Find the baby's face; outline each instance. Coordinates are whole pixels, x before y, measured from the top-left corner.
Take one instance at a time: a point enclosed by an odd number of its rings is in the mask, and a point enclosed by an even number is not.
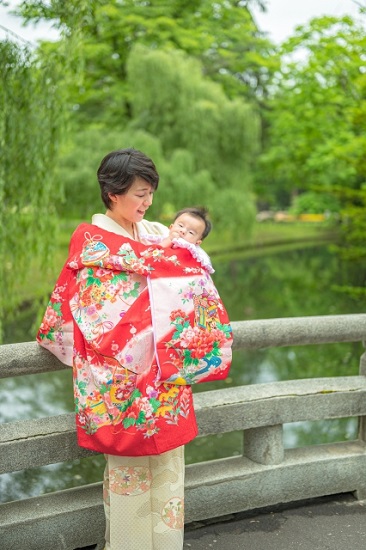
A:
[[[182,238],[191,243],[199,245],[202,241],[202,237],[205,227],[204,221],[188,213],[184,213],[175,220],[170,226],[170,234],[171,238],[178,237]]]

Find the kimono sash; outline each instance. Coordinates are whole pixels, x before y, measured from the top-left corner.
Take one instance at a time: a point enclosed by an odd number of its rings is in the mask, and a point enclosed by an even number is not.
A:
[[[177,399],[186,394],[168,388],[182,388],[191,384],[223,379],[228,376],[231,363],[232,332],[226,311],[209,273],[203,267],[186,249],[164,249],[158,245],[148,246],[89,224],[82,224],[75,230],[70,243],[69,256],[57,282],[36,339],[66,364],[74,367],[74,391],[79,430],[79,444],[108,454],[150,454],[151,451],[131,452],[124,448],[116,450],[113,442],[95,444],[85,440],[82,430],[89,436],[108,424],[122,426],[125,431],[135,433],[143,432],[144,440],[160,431],[162,421],[171,425],[173,412],[187,420],[188,413]],[[175,440],[151,453],[162,452],[179,445]],[[161,400],[169,398],[169,406]]]

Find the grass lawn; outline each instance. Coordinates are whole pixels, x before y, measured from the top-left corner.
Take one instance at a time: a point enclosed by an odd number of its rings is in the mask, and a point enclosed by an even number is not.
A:
[[[327,224],[321,223],[287,222],[277,222],[270,221],[266,222],[257,222],[250,237],[238,234],[233,237],[232,235],[210,235],[205,247],[206,251],[215,258],[228,259],[232,257],[236,257],[240,258],[251,257],[265,254],[270,250],[271,252],[287,250],[319,244],[335,240],[337,235],[336,229],[330,228]]]

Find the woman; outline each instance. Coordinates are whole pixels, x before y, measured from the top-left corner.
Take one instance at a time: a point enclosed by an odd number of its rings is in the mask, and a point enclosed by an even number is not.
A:
[[[158,245],[146,246],[141,241],[144,234],[166,234],[166,228],[161,224],[143,220],[159,184],[159,177],[153,162],[141,152],[133,149],[123,149],[109,153],[102,161],[98,171],[98,179],[107,214],[94,214],[91,224],[81,224],[75,231],[70,241],[69,257],[57,282],[37,337],[38,342],[73,367],[78,445],[106,454],[107,461],[104,480],[104,496],[106,519],[106,550],[181,550],[183,546],[184,522],[184,445],[197,436],[197,426],[193,408],[191,382],[227,376],[231,358],[231,333],[226,314],[209,275],[186,250],[164,249]],[[191,326],[199,309],[201,326]]]

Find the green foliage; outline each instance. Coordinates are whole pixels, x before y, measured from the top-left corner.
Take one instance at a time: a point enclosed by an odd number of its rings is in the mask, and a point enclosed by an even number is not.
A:
[[[278,195],[286,189],[288,198],[294,191],[307,191],[315,186],[327,192],[337,185],[356,188],[364,180],[366,140],[362,129],[366,119],[366,103],[365,99],[366,81],[363,69],[366,38],[364,28],[347,17],[339,19],[327,17],[312,20],[308,26],[298,28],[294,36],[284,44],[281,51],[282,67],[273,82],[273,94],[266,119],[269,126],[265,153],[261,158],[260,182],[267,182],[267,189],[260,187],[262,191]]]
[[[266,87],[271,75],[278,67],[278,59],[274,55],[273,46],[258,30],[250,10],[252,4],[265,4],[259,0],[251,0],[239,2],[232,0],[175,0],[171,1],[151,0],[144,2],[137,0],[126,0],[122,2],[117,0],[59,1],[24,0],[20,5],[19,11],[28,22],[42,18],[50,20],[66,32],[75,27],[75,19],[83,18],[83,57],[85,64],[85,83],[75,91],[75,103],[80,107],[78,115],[81,121],[86,122],[91,116],[115,126],[125,117],[129,118],[128,93],[125,86],[126,64],[131,50],[137,43],[155,50],[179,49],[202,63],[206,75],[222,84],[230,97],[241,95],[251,99],[260,100],[267,95]]]
[[[161,176],[161,182],[156,199],[149,211],[149,219],[169,220],[166,214],[190,204],[204,204],[209,208],[217,230],[230,226],[248,229],[254,220],[254,199],[250,192],[251,156],[255,154],[257,146],[258,122],[253,112],[243,100],[229,100],[219,85],[203,77],[201,68],[198,62],[177,51],[163,52],[137,47],[132,51],[129,61],[127,85],[131,92],[132,119],[121,131],[116,129],[106,132],[103,124],[95,125],[82,132],[78,131],[63,152],[58,177],[63,179],[65,190],[64,202],[59,209],[62,215],[70,217],[89,216],[102,207],[95,175],[101,158],[110,150],[132,146],[143,151],[153,158]]]
[[[59,132],[62,122],[63,110],[62,106],[63,100],[61,88],[54,85],[60,78],[60,66],[50,60],[46,63],[27,49],[7,41],[0,43],[0,72],[1,76],[0,99],[1,104],[0,121],[1,156],[0,170],[1,246],[2,267],[0,281],[0,306],[11,308],[17,298],[13,294],[14,285],[25,280],[30,259],[35,255],[44,260],[50,255],[55,227],[55,205],[59,196],[59,187],[54,185],[53,173],[59,140]]]
[[[366,228],[366,183],[359,190],[345,189],[338,186],[334,191],[341,201],[343,205],[341,212],[341,241],[338,250],[342,258],[355,262],[359,262],[363,263],[366,259],[366,246],[365,242]]]
[[[365,179],[366,164],[364,127],[366,120],[364,54],[366,42],[364,29],[349,18],[319,18],[296,30],[295,35],[277,52],[260,34],[251,15],[251,2],[195,0],[149,1],[88,0],[52,1],[21,1],[19,9],[26,21],[32,22],[42,18],[53,20],[62,32],[62,40],[57,44],[43,43],[37,52],[38,60],[25,62],[23,69],[28,75],[11,84],[17,92],[28,87],[35,99],[24,98],[24,128],[19,131],[14,124],[21,148],[34,135],[35,121],[43,120],[41,112],[47,96],[49,121],[54,117],[53,136],[42,122],[36,124],[44,138],[35,137],[27,155],[38,163],[52,156],[53,162],[44,170],[21,158],[27,174],[37,173],[37,181],[30,186],[24,185],[24,203],[15,203],[19,226],[34,223],[34,204],[39,203],[37,223],[48,237],[53,231],[45,231],[38,220],[48,210],[48,183],[43,186],[44,197],[34,190],[56,170],[57,191],[52,202],[63,216],[89,219],[92,213],[102,208],[95,174],[102,156],[113,149],[130,146],[143,150],[154,159],[161,175],[159,191],[149,212],[149,218],[168,222],[176,209],[189,204],[204,204],[209,208],[216,230],[221,232],[240,231],[249,235],[255,211],[251,188],[254,168],[259,154],[260,124],[264,149],[257,175],[257,200],[279,206],[288,206],[293,196],[301,193],[294,203],[295,211],[314,212],[338,208],[328,198],[335,187],[360,189]],[[67,109],[73,122],[67,143],[63,145],[61,162],[57,160],[59,123]],[[31,233],[24,240],[26,249],[47,248],[47,244],[33,245]],[[63,48],[75,34],[79,36],[67,57]],[[344,219],[357,219],[353,204],[348,206]],[[1,199],[6,188],[4,177],[0,189]],[[352,254],[363,247],[356,240]],[[357,239],[357,233],[350,231],[348,239]],[[57,60],[49,70],[46,61]],[[5,136],[5,117],[1,122]]]
[[[82,34],[76,51],[83,62],[82,80],[69,82],[69,90],[73,103],[71,114],[74,123],[69,141],[64,147],[56,178],[64,192],[57,206],[58,212],[73,218],[88,217],[94,211],[102,208],[95,173],[103,154],[120,147],[133,146],[144,151],[154,159],[161,175],[159,194],[149,212],[151,218],[167,219],[167,214],[187,204],[204,204],[209,207],[216,229],[240,223],[248,229],[254,218],[253,198],[249,191],[253,161],[258,149],[259,122],[255,110],[237,96],[252,96],[259,89],[262,96],[266,80],[270,71],[270,44],[260,36],[250,12],[250,1],[242,3],[220,0],[214,4],[206,0],[172,1],[150,0],[148,4],[133,0],[107,2],[103,0],[60,2],[33,1],[20,2],[19,11],[28,23],[43,18],[52,20],[66,36],[82,21]],[[225,225],[222,204],[230,205],[231,219]],[[58,44],[42,44],[43,51],[51,54],[57,51]],[[224,87],[215,83],[211,79],[219,81]],[[235,192],[227,193],[233,187]]]
[[[148,50],[140,45],[132,50],[127,66],[134,128],[143,128],[153,135],[158,135],[164,150],[169,156],[176,148],[189,150],[193,156],[196,170],[209,170],[217,188],[235,187],[240,189],[247,188],[251,157],[256,153],[258,139],[258,120],[253,110],[241,99],[229,100],[220,86],[202,76],[202,68],[198,63],[181,52],[173,50],[169,52]]]
[[[235,235],[238,234],[245,236],[246,239],[252,234],[254,219],[255,221],[256,210],[253,195],[233,188],[221,190],[215,193],[212,198],[212,210],[214,214],[213,219],[214,219],[215,227],[220,232],[225,231],[230,233],[234,243],[235,241]]]
[[[13,290],[21,284],[26,285],[30,264],[36,262],[45,276],[52,261],[57,223],[56,206],[62,195],[62,181],[56,182],[54,178],[60,144],[67,125],[69,112],[68,95],[71,79],[77,77],[79,32],[81,21],[75,16],[73,31],[64,39],[59,41],[57,49],[45,43],[35,50],[20,46],[8,40],[0,42],[0,105],[0,129],[1,151],[0,176],[0,231],[2,266],[0,280],[0,321],[5,312],[10,314],[21,298]]]
[[[332,213],[339,212],[340,208],[340,202],[332,195],[313,191],[309,191],[296,196],[293,201],[290,211],[295,215],[306,213]]]
[[[366,207],[364,185],[366,177],[366,141],[364,131],[366,119],[366,82],[364,56],[366,41],[364,26],[347,17],[339,19],[325,17],[312,20],[308,26],[298,28],[295,34],[281,47],[282,69],[273,82],[273,94],[266,119],[268,126],[268,138],[258,174],[258,189],[275,204],[279,199],[286,207],[295,193],[302,193],[294,202],[293,209],[295,213],[336,209],[340,210],[341,243],[336,249],[341,258],[358,265],[359,279],[336,285],[339,293],[346,292],[354,297],[364,295],[366,249],[364,244]]]
[[[366,290],[365,286],[366,278],[366,247],[365,243],[366,225],[366,184],[362,184],[360,189],[349,189],[339,186],[334,189],[334,193],[337,199],[341,202],[342,206],[340,214],[340,235],[339,244],[334,247],[340,258],[346,262],[357,273],[357,277],[350,280],[343,284],[338,284],[336,288],[340,294],[346,294],[358,301],[366,297]]]
[[[89,221],[93,213],[105,210],[100,197],[100,193],[96,175],[97,170],[103,157],[112,150],[128,147],[133,147],[141,150],[153,158],[158,168],[163,164],[163,156],[159,140],[143,131],[122,131],[114,130],[107,132],[103,126],[94,126],[82,131],[76,131],[70,135],[69,141],[63,145],[57,169],[56,180],[62,182],[64,189],[63,200],[57,204],[58,213],[64,218],[73,219],[79,219],[84,218]]]
[[[190,204],[201,204],[203,201],[209,208],[210,198],[214,191],[215,187],[210,173],[204,170],[196,171],[195,168],[194,157],[190,151],[182,149],[176,149],[172,154],[169,160],[164,162],[161,166],[161,183],[159,189],[159,194],[153,207],[158,218],[162,220],[165,212],[169,211],[169,205],[174,205],[174,210],[176,211]]]

